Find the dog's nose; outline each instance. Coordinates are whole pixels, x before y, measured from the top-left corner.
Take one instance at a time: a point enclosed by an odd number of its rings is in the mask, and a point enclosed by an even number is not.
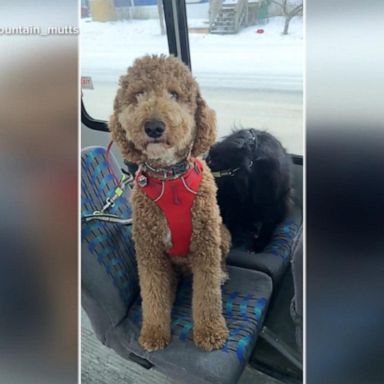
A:
[[[146,134],[150,137],[155,139],[161,137],[165,129],[165,125],[162,121],[156,120],[151,120],[146,122],[145,121],[144,127]]]

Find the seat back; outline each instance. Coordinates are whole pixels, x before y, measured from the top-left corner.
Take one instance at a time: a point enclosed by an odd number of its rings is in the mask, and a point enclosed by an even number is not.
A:
[[[130,233],[131,229],[127,226],[99,221],[92,221],[82,224],[82,271],[81,275],[82,291],[82,304],[87,313],[100,340],[105,342],[105,333],[120,322],[126,315],[131,304],[137,297],[139,292],[136,261],[134,255],[134,248]],[[114,175],[120,177],[121,173],[114,158],[107,160],[105,147],[90,147],[83,150],[81,156],[82,169],[81,178],[81,208],[82,216],[91,214],[104,206],[108,197],[112,197],[117,185]],[[128,219],[131,215],[131,209],[128,201],[130,192],[127,187],[125,192],[107,212]]]
[[[232,248],[227,258],[227,263],[231,265],[266,272],[273,280],[274,284],[277,284],[286,270],[291,260],[293,246],[296,238],[300,232],[302,223],[301,212],[300,208],[295,208],[287,218],[275,228],[272,238],[269,244],[264,248],[262,252],[257,253],[245,248]]]

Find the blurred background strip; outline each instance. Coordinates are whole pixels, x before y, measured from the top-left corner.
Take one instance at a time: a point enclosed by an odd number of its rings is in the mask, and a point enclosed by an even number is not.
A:
[[[78,22],[79,6],[77,1],[13,1],[3,0],[1,4],[0,45],[1,54],[0,99],[0,323],[0,382],[5,384],[22,383],[76,383],[78,376],[78,304],[77,253],[78,235],[77,184],[79,104],[78,83]]]
[[[308,0],[306,10],[307,57],[306,62],[306,184],[307,188],[306,265],[306,329],[307,383],[370,384],[384,383],[383,359],[384,343],[382,328],[384,322],[383,277],[384,270],[383,245],[384,179],[383,175],[384,155],[384,100],[383,43],[384,29],[382,21],[384,6],[381,1],[326,1]]]

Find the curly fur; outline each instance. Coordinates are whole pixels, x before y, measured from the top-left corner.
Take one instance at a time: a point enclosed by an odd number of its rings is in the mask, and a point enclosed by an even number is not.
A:
[[[241,129],[235,131],[221,141],[212,146],[206,160],[212,171],[228,169],[238,169],[233,176],[223,176],[216,179],[218,187],[218,201],[223,219],[225,224],[231,232],[234,244],[238,245],[251,242],[251,248],[257,251],[262,250],[268,243],[277,224],[283,220],[291,206],[291,160],[279,141],[269,133],[253,129]]]
[[[133,238],[135,242],[143,309],[143,322],[139,342],[145,350],[152,351],[163,348],[170,342],[171,336],[170,328],[171,310],[180,273],[193,273],[193,317],[194,325],[193,334],[196,345],[206,350],[218,349],[224,345],[228,332],[222,312],[222,302],[220,285],[225,277],[223,269],[225,257],[230,247],[230,236],[228,231],[223,225],[216,199],[217,188],[208,167],[203,161],[203,177],[192,208],[192,235],[189,254],[171,258],[167,253],[169,246],[169,230],[166,219],[158,206],[143,193],[141,189],[135,186],[132,195],[133,219]],[[185,159],[202,155],[215,142],[215,113],[207,105],[200,93],[198,85],[187,67],[176,58],[163,56],[146,56],[135,61],[132,67],[128,68],[127,74],[121,77],[114,105],[114,111],[109,122],[113,140],[117,142],[125,159],[135,163],[149,162],[153,166],[162,167],[171,165]],[[144,125],[149,120],[161,120],[165,126],[165,131],[159,139],[150,138],[145,132]]]

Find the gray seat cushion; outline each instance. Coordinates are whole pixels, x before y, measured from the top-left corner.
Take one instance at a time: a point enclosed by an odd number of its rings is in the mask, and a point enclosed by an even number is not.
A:
[[[231,265],[265,272],[272,278],[274,283],[278,283],[280,279],[290,262],[295,239],[299,234],[301,229],[302,217],[300,208],[295,207],[285,220],[275,228],[271,242],[266,246],[262,252],[257,253],[247,249],[241,248],[232,248],[227,258],[227,263]]]

